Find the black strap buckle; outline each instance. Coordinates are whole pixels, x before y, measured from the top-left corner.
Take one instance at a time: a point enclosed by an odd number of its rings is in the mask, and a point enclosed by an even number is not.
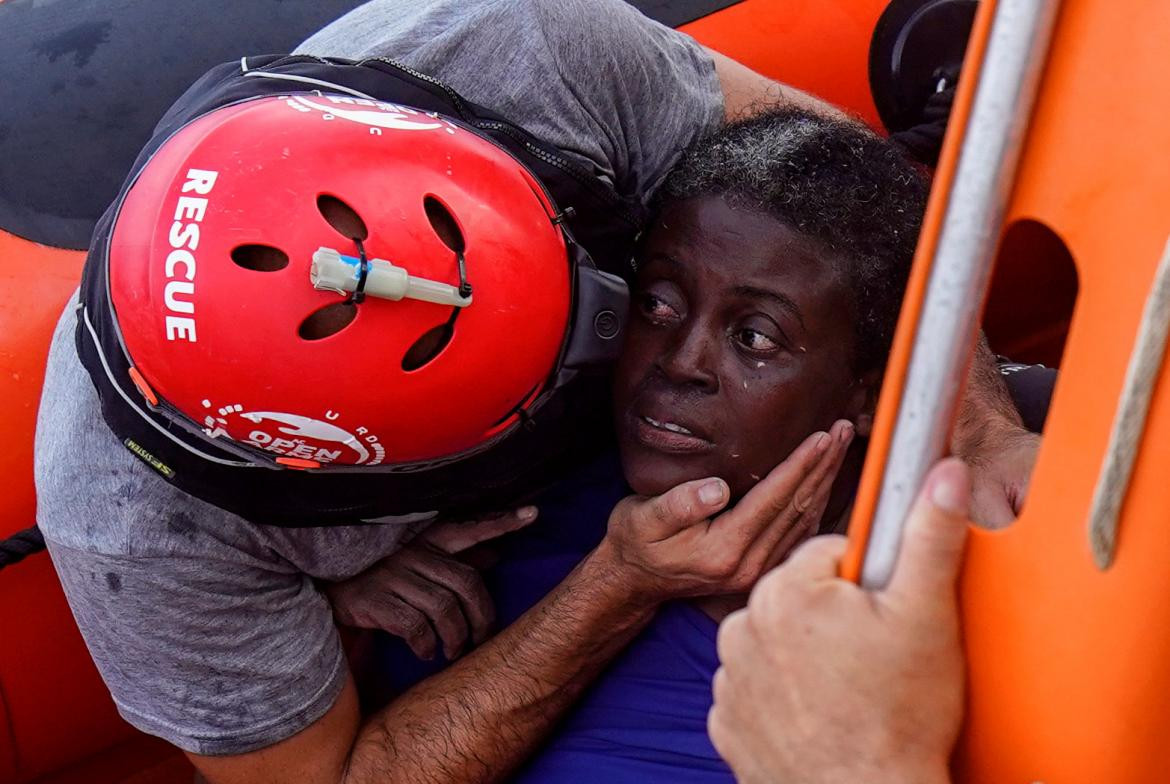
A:
[[[355,290],[351,294],[345,302],[356,305],[362,303],[366,296],[364,290],[367,280],[369,272],[369,262],[363,242],[360,238],[355,237],[353,239],[357,247],[359,256],[359,263],[358,278]]]

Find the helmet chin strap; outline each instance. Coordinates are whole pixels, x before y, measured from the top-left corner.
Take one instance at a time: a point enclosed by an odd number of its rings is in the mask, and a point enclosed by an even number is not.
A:
[[[460,281],[459,286],[410,275],[407,270],[382,259],[369,259],[360,240],[355,239],[359,252],[358,257],[344,255],[332,248],[320,247],[313,255],[310,270],[310,281],[315,289],[351,295],[349,301],[358,304],[367,296],[393,300],[412,299],[462,308],[472,304],[471,285],[467,282],[465,261],[462,253],[457,253]]]

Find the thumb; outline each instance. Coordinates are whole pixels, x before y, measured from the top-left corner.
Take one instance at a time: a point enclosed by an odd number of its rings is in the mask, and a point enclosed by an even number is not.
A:
[[[960,459],[949,458],[939,462],[929,473],[906,523],[896,566],[886,593],[893,597],[912,602],[939,597],[951,597],[961,566],[967,534],[971,487],[970,471]]]
[[[419,535],[421,539],[439,550],[448,554],[455,554],[471,548],[479,544],[527,526],[538,517],[538,509],[533,506],[526,506],[502,514],[490,516],[466,522],[460,521],[444,522],[430,526]]]
[[[611,518],[611,528],[614,524],[632,528],[640,532],[640,539],[651,541],[661,541],[712,516],[723,508],[729,500],[729,487],[722,479],[708,478],[683,483],[658,496],[627,498],[616,507]]]

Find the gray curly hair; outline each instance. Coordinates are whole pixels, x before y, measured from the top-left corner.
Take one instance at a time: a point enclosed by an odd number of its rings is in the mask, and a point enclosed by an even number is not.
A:
[[[762,212],[773,216],[829,253],[846,276],[855,300],[858,370],[880,369],[885,364],[916,243],[929,186],[925,175],[889,142],[851,121],[833,119],[786,107],[731,124],[688,147],[655,196],[656,212],[673,203],[704,197],[720,197],[733,207]]]

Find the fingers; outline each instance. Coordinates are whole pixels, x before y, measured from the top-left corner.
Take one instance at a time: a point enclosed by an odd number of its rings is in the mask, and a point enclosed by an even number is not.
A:
[[[712,681],[713,702],[707,716],[707,725],[708,735],[717,752],[726,760],[740,756],[740,751],[736,743],[736,734],[729,726],[729,707],[730,689],[726,667],[721,666],[717,669]]]
[[[770,581],[773,576],[781,580],[804,583],[837,578],[840,560],[844,557],[848,542],[846,537],[838,535],[815,536],[801,544],[781,566],[767,576]]]
[[[536,520],[539,511],[533,506],[527,506],[504,513],[471,521],[446,522],[433,525],[426,529],[420,536],[424,541],[442,552],[452,554],[461,552],[485,541],[493,539],[524,527]]]
[[[704,521],[724,508],[729,499],[729,488],[722,479],[708,478],[683,483],[658,496],[649,498],[629,497],[618,504],[611,516],[610,527],[618,525],[645,532],[647,541],[654,542],[664,540],[685,529]]]
[[[833,444],[829,433],[818,431],[804,440],[789,457],[777,466],[738,503],[733,513],[741,526],[753,522],[762,527],[771,521],[791,503],[797,490]],[[719,519],[721,523],[733,516],[729,515]]]
[[[384,596],[379,599],[377,607],[370,611],[370,622],[368,626],[381,629],[404,640],[417,658],[424,660],[433,659],[438,649],[438,638],[432,626],[423,613],[398,597],[392,596]]]
[[[763,570],[776,565],[797,545],[816,532],[826,509],[835,480],[854,437],[854,429],[850,421],[840,420],[834,424],[829,433],[831,440],[830,446],[813,468],[797,490],[790,505],[765,529],[758,544],[759,554],[751,560],[763,560]]]
[[[472,643],[478,644],[488,637],[495,620],[495,607],[482,577],[477,569],[454,559],[435,553],[412,549],[404,562],[404,566],[419,576],[454,595],[459,604],[458,610],[469,627]],[[448,658],[462,647],[465,638],[461,641],[444,639],[445,647],[449,649]]]
[[[393,566],[395,572],[392,584],[394,593],[402,600],[419,612],[427,624],[432,627],[440,642],[445,656],[449,659],[454,659],[467,643],[471,633],[469,623],[459,598],[446,586],[424,576],[415,570],[424,559],[414,549],[400,551]]]
[[[854,434],[852,423],[840,419],[822,438],[812,442],[811,454],[807,449],[811,440],[806,440],[787,460],[776,468],[730,513],[717,519],[713,531],[721,540],[717,547],[737,548],[743,553],[735,582],[748,586],[765,570],[778,563],[790,549],[815,531],[827,505],[832,487]],[[766,483],[770,483],[756,503],[745,509],[744,503]],[[775,476],[783,481],[771,481]]]
[[[422,613],[404,602],[398,602],[401,606],[397,628],[390,628],[386,631],[402,638],[417,658],[424,660],[432,660],[438,651],[439,639],[433,628]]]
[[[411,605],[420,611],[441,641],[444,656],[449,659],[454,659],[463,648],[469,638],[469,630],[458,601],[454,595],[444,589],[438,589],[433,585],[404,584],[401,588],[403,598]]]
[[[820,517],[823,512],[823,507],[815,514],[803,515],[784,531],[779,540],[767,550],[767,556],[757,574],[765,573],[778,565],[794,550],[803,542],[816,534]]]
[[[423,613],[400,597],[397,590],[409,573],[394,567],[392,563],[384,562],[363,574],[344,582],[326,584],[324,590],[333,608],[334,615],[339,624],[356,628],[382,630],[404,640],[419,659],[432,659],[437,651],[438,639],[431,624]]]
[[[748,624],[748,613],[746,609],[741,609],[731,613],[720,623],[717,634],[717,652],[721,663],[731,660],[739,662],[735,655],[745,646],[750,635]],[[720,697],[719,689],[716,688],[715,697]],[[728,673],[724,672],[723,678],[726,679]],[[725,682],[722,688],[726,688]]]
[[[829,429],[830,444],[823,454],[821,460],[817,461],[794,495],[792,505],[800,514],[815,511],[818,521],[843,460],[853,439],[855,430],[853,424],[846,420],[839,420]]]
[[[745,713],[743,695],[743,673],[762,669],[753,649],[760,644],[751,633],[746,612],[741,610],[731,614],[720,625],[718,640],[719,659],[724,664],[716,672],[712,682],[712,705],[707,718],[708,736],[718,752],[734,769],[737,782],[764,782],[773,780],[758,769],[759,755],[751,746],[749,736],[741,730],[743,724],[752,725],[760,720],[759,714],[750,710]],[[775,711],[781,706],[772,706]]]
[[[761,768],[758,755],[744,741],[744,734],[737,725],[744,719],[736,715],[735,709],[728,707],[729,701],[725,698],[721,701],[717,698],[708,712],[707,725],[708,735],[715,749],[734,771],[734,780],[740,784],[767,784],[777,779]]]
[[[941,597],[951,600],[954,595],[953,588],[960,570],[967,533],[967,519],[970,502],[971,482],[969,471],[962,461],[953,458],[942,461],[931,470],[906,523],[896,566],[886,593],[892,597],[912,601]]]

